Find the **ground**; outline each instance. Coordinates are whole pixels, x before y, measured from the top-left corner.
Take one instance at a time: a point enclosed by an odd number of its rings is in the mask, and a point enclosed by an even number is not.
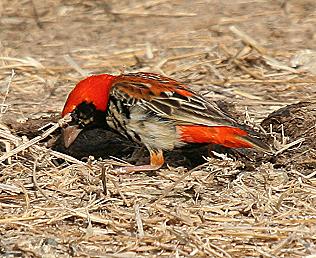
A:
[[[293,57],[303,50],[316,48],[316,4],[314,0],[295,0],[177,1],[163,0],[141,1],[109,1],[47,0],[13,1],[1,0],[0,5],[0,52],[1,136],[0,208],[0,254],[4,257],[145,257],[316,257],[316,215],[315,145],[314,141],[316,116],[313,101],[316,95],[314,70],[306,66],[293,68]],[[236,158],[215,154],[197,167],[169,159],[168,165],[154,173],[118,174],[112,169],[123,162],[117,150],[107,160],[79,160],[51,150],[49,143],[53,140],[54,133],[48,131],[47,138],[34,138],[53,127],[48,122],[57,120],[67,95],[75,84],[90,73],[119,73],[133,71],[146,71],[157,72],[185,82],[209,99],[231,103],[236,109],[238,120],[261,126],[267,133],[268,140],[280,153],[272,158],[254,153],[242,153],[244,157]],[[288,107],[294,112],[280,111],[267,118],[270,113],[288,105],[303,101],[308,103]],[[47,126],[39,131],[30,126],[30,121],[44,121]],[[202,153],[197,150],[192,157],[201,160]],[[179,152],[178,159],[188,159]]]

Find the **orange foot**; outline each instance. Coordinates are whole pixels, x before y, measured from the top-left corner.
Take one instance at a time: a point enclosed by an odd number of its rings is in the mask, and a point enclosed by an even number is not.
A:
[[[149,150],[150,154],[150,164],[148,165],[133,166],[119,167],[121,168],[117,169],[117,172],[122,173],[129,173],[147,171],[153,171],[157,170],[162,167],[162,166],[164,163],[164,159],[162,150]]]

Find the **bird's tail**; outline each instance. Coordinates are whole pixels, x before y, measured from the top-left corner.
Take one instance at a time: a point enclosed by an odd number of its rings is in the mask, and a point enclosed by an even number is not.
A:
[[[254,148],[265,153],[272,154],[273,152],[272,148],[267,144],[265,143],[261,140],[257,138],[255,137],[257,136],[252,136],[248,134],[249,135],[235,135],[235,138],[237,138],[244,142],[245,143],[249,145],[250,145],[251,148]]]
[[[248,130],[244,130],[237,127],[219,126],[207,127],[209,126],[189,125],[179,126],[181,138],[184,142],[191,143],[206,143],[223,145],[223,146],[231,148],[254,148],[260,151],[267,153],[273,153],[273,152],[270,146],[262,141],[257,137],[255,132],[252,132]]]

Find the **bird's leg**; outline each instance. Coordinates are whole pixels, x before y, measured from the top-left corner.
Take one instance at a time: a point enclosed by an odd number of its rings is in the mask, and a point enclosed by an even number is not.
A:
[[[150,155],[150,164],[148,165],[132,166],[122,167],[118,170],[123,170],[123,171],[128,173],[133,172],[150,171],[154,171],[159,169],[164,164],[164,160],[163,151],[161,150],[157,150],[149,149]]]
[[[164,162],[164,159],[163,152],[160,148],[159,150],[149,150],[150,154],[150,166],[155,167],[157,168],[155,169],[153,170],[156,170],[163,166]]]

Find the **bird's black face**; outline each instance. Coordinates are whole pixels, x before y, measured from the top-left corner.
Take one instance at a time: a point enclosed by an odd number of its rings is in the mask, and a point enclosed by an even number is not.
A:
[[[72,120],[67,127],[63,131],[63,136],[66,149],[73,143],[79,134],[83,129],[100,128],[105,127],[106,123],[105,112],[97,110],[95,106],[91,103],[83,102],[77,106],[71,114]]]
[[[89,126],[97,126],[98,122],[101,122],[101,117],[102,115],[100,111],[98,111],[92,103],[83,102],[77,106],[75,110],[71,113],[72,121],[70,124],[80,126],[78,127],[82,129]]]

